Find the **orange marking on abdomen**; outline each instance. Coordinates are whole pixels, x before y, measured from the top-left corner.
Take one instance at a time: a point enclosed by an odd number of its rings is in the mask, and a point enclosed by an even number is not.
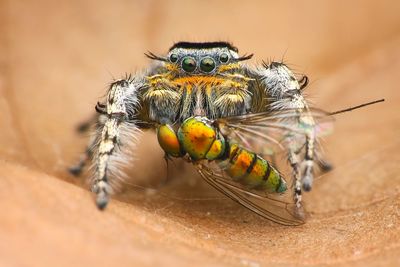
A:
[[[248,170],[253,161],[255,157],[255,154],[243,149],[239,148],[235,153],[235,155],[231,155],[230,162],[231,166],[229,167],[227,171],[230,176],[235,179],[239,179],[243,177],[248,174]],[[233,152],[232,150],[231,153]]]

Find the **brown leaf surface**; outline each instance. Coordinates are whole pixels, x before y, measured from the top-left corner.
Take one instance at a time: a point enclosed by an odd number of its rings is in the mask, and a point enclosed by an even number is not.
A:
[[[34,2],[1,1],[0,6],[0,128],[0,206],[2,213],[0,221],[0,266],[185,266],[327,266],[400,266],[400,201],[399,196],[400,172],[400,92],[398,82],[400,71],[400,6],[398,1],[220,1],[216,3],[200,1],[132,1],[106,2],[54,1],[43,0]],[[326,151],[336,166],[335,170],[318,179],[312,192],[305,196],[310,218],[305,225],[298,227],[285,227],[268,222],[230,201],[202,182],[189,166],[177,162],[170,176],[174,178],[165,187],[149,190],[166,177],[165,165],[155,138],[151,133],[144,135],[138,151],[138,159],[132,168],[133,178],[121,194],[115,197],[105,212],[98,212],[84,182],[68,175],[65,169],[77,159],[87,140],[74,133],[74,126],[92,115],[94,104],[103,94],[113,75],[117,76],[145,67],[148,62],[143,55],[148,49],[161,54],[178,39],[201,40],[226,39],[233,41],[243,52],[254,52],[256,60],[285,57],[297,71],[308,73],[313,81],[307,92],[315,105],[331,111],[379,98],[386,98],[386,103],[338,116],[334,134],[326,139]]]

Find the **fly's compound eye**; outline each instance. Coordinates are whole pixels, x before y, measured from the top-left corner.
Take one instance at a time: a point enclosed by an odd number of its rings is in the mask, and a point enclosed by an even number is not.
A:
[[[212,58],[208,57],[204,58],[203,58],[200,63],[200,69],[204,72],[212,72],[215,68],[216,65],[214,60]]]
[[[228,62],[229,58],[229,55],[227,53],[223,53],[221,54],[220,54],[219,58],[220,62],[224,63]]]
[[[174,63],[178,61],[178,55],[176,54],[171,54],[169,58],[171,62],[173,62]]]
[[[190,57],[185,57],[182,61],[182,67],[185,72],[193,72],[196,68],[196,60],[194,58]]]

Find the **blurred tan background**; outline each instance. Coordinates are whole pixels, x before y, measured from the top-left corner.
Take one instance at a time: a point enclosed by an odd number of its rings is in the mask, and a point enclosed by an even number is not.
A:
[[[0,266],[188,266],[396,266],[400,264],[399,176],[400,97],[398,79],[400,72],[400,1],[102,1],[3,1],[0,5],[0,208]],[[314,105],[330,111],[385,97],[386,103],[338,116],[334,134],[326,139],[326,153],[337,168],[318,180],[313,191],[305,196],[310,218],[305,225],[298,227],[283,227],[264,220],[227,199],[203,183],[190,167],[177,162],[172,168],[173,179],[164,188],[156,185],[166,177],[166,167],[154,136],[150,133],[143,136],[135,165],[132,169],[133,179],[113,201],[105,212],[98,211],[84,181],[70,176],[65,169],[77,160],[88,139],[74,132],[75,125],[92,116],[95,104],[104,94],[111,79],[145,68],[150,61],[142,55],[149,50],[158,54],[166,52],[173,43],[180,40],[197,41],[229,40],[243,53],[254,53],[253,64],[270,59],[284,59],[293,69],[310,77],[311,83],[306,92]],[[178,168],[187,169],[183,175]]]

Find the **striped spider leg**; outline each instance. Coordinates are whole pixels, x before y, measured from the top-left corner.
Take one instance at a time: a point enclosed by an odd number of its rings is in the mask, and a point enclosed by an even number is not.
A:
[[[264,64],[263,67],[257,70],[260,77],[261,83],[265,88],[266,93],[268,97],[269,103],[267,106],[268,111],[279,113],[280,110],[293,110],[298,114],[293,118],[288,118],[286,122],[290,124],[295,124],[298,128],[300,124],[304,132],[304,136],[292,136],[289,132],[286,140],[287,146],[287,154],[288,160],[292,168],[293,177],[295,181],[295,199],[297,207],[301,205],[301,193],[303,188],[306,191],[311,191],[313,180],[313,172],[317,141],[315,131],[315,122],[307,103],[301,92],[308,84],[308,78],[304,75],[299,81],[289,68],[284,63],[272,62],[269,64]],[[316,162],[321,163],[322,169],[328,169],[328,163],[321,159]]]
[[[96,203],[99,209],[104,209],[107,205],[109,196],[112,192],[113,188],[118,185],[119,180],[124,179],[124,175],[121,170],[121,165],[124,165],[131,157],[134,150],[135,141],[140,133],[135,116],[139,106],[138,97],[140,90],[146,87],[145,80],[140,76],[119,80],[112,83],[106,97],[106,104],[97,103],[96,110],[100,115],[97,124],[98,124],[94,139],[89,146],[89,150],[92,155],[94,173],[91,182],[91,189],[96,195]]]

